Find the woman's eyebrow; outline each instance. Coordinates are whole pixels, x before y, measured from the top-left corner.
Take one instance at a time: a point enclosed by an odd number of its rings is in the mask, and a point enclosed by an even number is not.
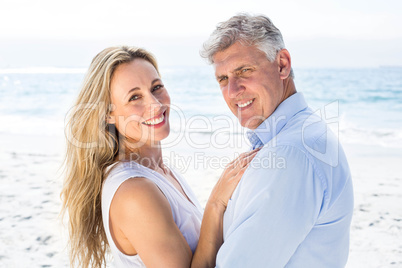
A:
[[[139,87],[135,87],[135,88],[130,89],[126,95],[126,98],[131,92],[141,89]]]
[[[159,78],[154,79],[151,83],[151,85],[156,84],[154,83],[159,82],[162,80]]]

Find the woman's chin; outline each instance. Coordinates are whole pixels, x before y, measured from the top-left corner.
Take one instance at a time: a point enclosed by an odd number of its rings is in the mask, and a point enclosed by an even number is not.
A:
[[[168,124],[154,132],[149,134],[150,139],[148,139],[149,143],[154,145],[158,144],[169,136],[170,132],[170,129]]]
[[[162,131],[159,133],[155,134],[155,136],[154,141],[156,142],[160,142],[168,137],[170,133],[170,129],[168,125],[167,128],[167,129],[162,132]]]
[[[168,122],[166,122],[163,127],[157,128],[158,129],[152,128],[142,128],[142,135],[138,136],[138,132],[137,135],[130,135],[126,136],[127,141],[129,141],[131,147],[140,148],[145,145],[148,145],[155,146],[161,143],[160,142],[168,137],[170,133],[170,127]]]

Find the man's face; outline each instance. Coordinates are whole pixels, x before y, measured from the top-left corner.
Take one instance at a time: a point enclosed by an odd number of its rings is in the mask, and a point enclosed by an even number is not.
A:
[[[242,126],[251,129],[255,129],[267,118],[274,112],[277,107],[285,98],[285,93],[283,79],[280,74],[280,62],[279,57],[273,62],[269,61],[264,53],[259,50],[254,46],[244,46],[237,42],[225,50],[215,54],[213,58],[216,78],[219,83],[224,99],[232,112],[239,120]]]

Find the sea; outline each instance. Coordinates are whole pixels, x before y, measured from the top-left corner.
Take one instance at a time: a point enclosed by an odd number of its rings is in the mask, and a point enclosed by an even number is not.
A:
[[[321,115],[339,136],[341,142],[371,146],[374,145],[383,147],[402,148],[402,67],[380,67],[376,68],[356,69],[294,69],[296,90],[303,93],[309,105]],[[21,68],[19,69],[0,69],[0,136],[27,136],[60,137],[65,135],[64,130],[66,116],[73,105],[81,86],[86,68]],[[244,136],[245,131],[237,122],[236,118],[231,114],[222,97],[211,66],[184,66],[162,67],[160,71],[165,85],[171,97],[171,134],[165,143],[172,147],[178,139],[191,139],[190,146],[208,149],[214,141],[197,142],[202,136],[208,138],[229,135],[237,135]],[[220,147],[229,146],[228,142],[222,139],[214,145]]]

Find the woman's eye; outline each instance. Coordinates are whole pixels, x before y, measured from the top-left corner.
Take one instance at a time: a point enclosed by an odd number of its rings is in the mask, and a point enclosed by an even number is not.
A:
[[[133,101],[139,99],[139,96],[137,95],[133,95],[129,100],[129,101]]]
[[[163,88],[163,85],[157,85],[151,90],[153,91],[157,91],[159,89]]]

